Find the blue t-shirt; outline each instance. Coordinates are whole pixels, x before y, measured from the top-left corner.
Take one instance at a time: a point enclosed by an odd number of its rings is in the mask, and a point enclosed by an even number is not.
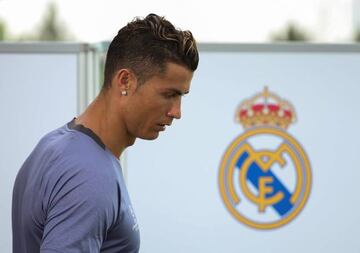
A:
[[[133,209],[131,205],[118,160],[105,146],[97,135],[90,130],[81,125],[75,125],[74,120],[64,126],[51,132],[42,138],[25,162],[17,175],[13,191],[12,217],[13,237],[13,253],[81,253],[96,253],[100,252],[113,253],[131,253],[139,252],[140,241],[138,224]]]

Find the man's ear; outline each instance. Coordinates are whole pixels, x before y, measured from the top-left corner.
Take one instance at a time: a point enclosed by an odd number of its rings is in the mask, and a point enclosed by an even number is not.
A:
[[[136,89],[138,84],[137,83],[137,79],[135,75],[131,70],[127,69],[121,69],[116,72],[116,73],[113,80],[114,84],[114,85],[119,92],[123,95],[128,95],[126,94],[133,93]]]
[[[123,90],[128,90],[130,85],[129,82],[131,72],[127,69],[119,69],[115,74],[113,79],[113,83],[115,87],[113,87],[122,91]]]

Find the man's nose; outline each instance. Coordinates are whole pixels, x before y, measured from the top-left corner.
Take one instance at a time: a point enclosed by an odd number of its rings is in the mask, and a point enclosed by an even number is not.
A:
[[[181,117],[181,98],[180,98],[176,100],[172,106],[170,112],[169,110],[168,115],[176,119],[180,119]]]

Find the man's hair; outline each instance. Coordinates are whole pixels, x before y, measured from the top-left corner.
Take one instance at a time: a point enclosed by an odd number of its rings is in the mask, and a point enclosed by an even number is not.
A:
[[[165,72],[167,62],[172,62],[186,67],[191,71],[195,71],[198,65],[199,57],[196,43],[190,31],[182,31],[177,29],[166,19],[155,14],[149,14],[146,18],[142,19],[138,18],[128,24],[119,31],[110,44],[106,58],[104,76],[104,83],[103,88],[107,88],[111,86],[111,82],[114,75],[119,69],[128,68],[134,72],[140,85],[151,77],[156,74]]]

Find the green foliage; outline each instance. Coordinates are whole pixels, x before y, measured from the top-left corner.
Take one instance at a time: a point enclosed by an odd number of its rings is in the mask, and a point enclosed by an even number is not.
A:
[[[271,35],[271,40],[274,41],[309,41],[310,39],[309,35],[301,28],[297,25],[291,22],[287,24],[285,28],[282,29],[282,30]]]
[[[6,26],[5,21],[4,23],[1,19],[0,22],[0,41],[2,41],[6,39],[6,34],[7,36],[6,31]]]
[[[52,2],[50,2],[48,6],[45,14],[41,23],[37,38],[39,40],[52,41],[56,41],[67,40],[68,36],[67,31],[65,27],[59,20],[58,14],[58,10],[56,4]]]
[[[356,42],[360,42],[360,28],[358,29],[357,29],[354,35],[354,41]]]
[[[69,34],[65,25],[60,21],[58,13],[58,8],[54,2],[50,2],[47,7],[45,11],[44,15],[40,22],[38,26],[30,32],[26,32],[19,35],[12,36],[10,37],[7,32],[6,28],[5,23],[0,20],[0,40],[4,40],[4,39],[16,41],[61,41],[73,39]]]

